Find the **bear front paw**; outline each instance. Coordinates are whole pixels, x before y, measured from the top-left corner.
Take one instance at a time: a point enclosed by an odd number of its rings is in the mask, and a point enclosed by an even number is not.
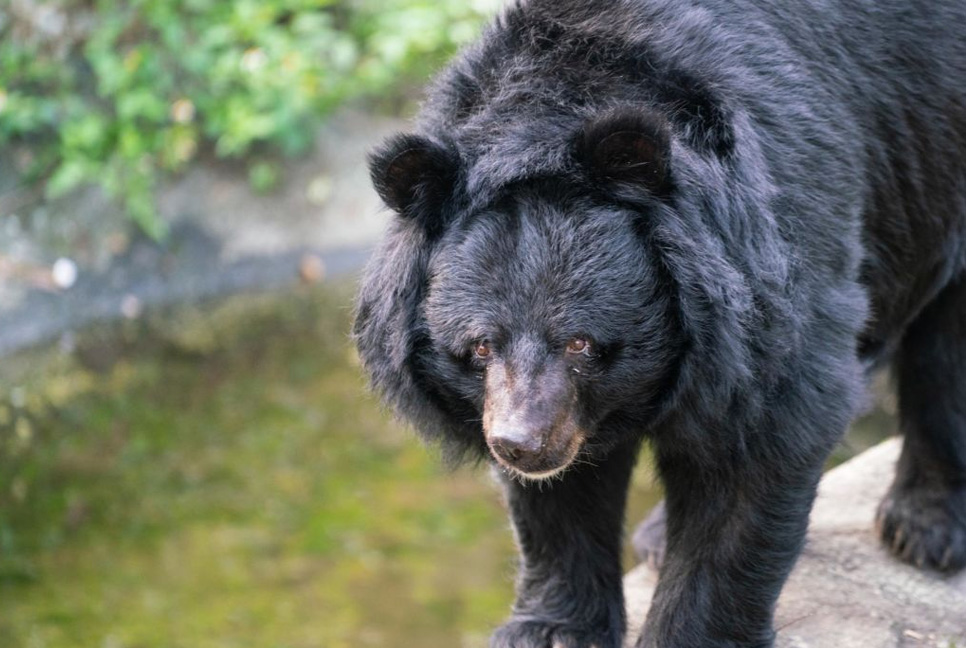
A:
[[[621,637],[607,628],[586,627],[550,622],[527,620],[511,620],[495,632],[490,641],[490,648],[619,648],[621,644]]]
[[[884,542],[891,551],[901,559],[920,567],[927,567],[944,572],[952,572],[966,567],[966,489],[951,489],[932,486],[925,487],[893,488],[879,506],[876,518],[877,526]]]

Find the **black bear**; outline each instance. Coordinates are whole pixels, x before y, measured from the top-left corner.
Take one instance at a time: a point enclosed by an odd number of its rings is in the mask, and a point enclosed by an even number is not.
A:
[[[963,0],[597,0],[522,0],[507,7],[478,43],[464,52],[436,81],[413,134],[395,136],[370,157],[373,184],[397,217],[369,265],[359,295],[354,336],[372,382],[399,413],[456,457],[486,457],[501,469],[522,558],[512,618],[491,638],[495,648],[617,648],[625,632],[620,557],[625,491],[642,441],[651,443],[666,491],[666,548],[657,591],[638,646],[671,648],[766,647],[774,643],[773,607],[801,547],[823,462],[861,405],[869,372],[890,363],[896,372],[905,444],[895,483],[879,511],[880,534],[901,558],[937,570],[957,570],[966,564],[966,26]]]

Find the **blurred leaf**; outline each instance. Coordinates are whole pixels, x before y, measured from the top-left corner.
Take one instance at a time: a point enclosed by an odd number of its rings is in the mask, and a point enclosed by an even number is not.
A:
[[[60,197],[89,179],[89,167],[84,160],[74,159],[65,159],[47,181],[46,188],[46,192],[49,197],[54,198]]]
[[[145,230],[159,236],[165,228],[156,219],[153,196],[156,170],[181,170],[207,142],[223,157],[245,157],[257,145],[260,154],[298,154],[312,143],[318,124],[336,107],[352,97],[384,94],[405,83],[421,80],[461,44],[473,38],[485,17],[495,11],[499,0],[441,0],[231,0],[94,0],[54,3],[78,41],[60,44],[44,42],[18,15],[4,13],[0,22],[0,146],[13,142],[30,144],[47,175],[46,194],[55,198],[83,184],[97,184],[119,199]],[[275,184],[270,167],[259,161],[250,168],[255,190]],[[192,107],[191,119],[182,118],[185,104]]]
[[[269,162],[260,161],[253,164],[249,167],[249,181],[252,189],[258,193],[269,193],[277,187],[280,175],[277,166]]]

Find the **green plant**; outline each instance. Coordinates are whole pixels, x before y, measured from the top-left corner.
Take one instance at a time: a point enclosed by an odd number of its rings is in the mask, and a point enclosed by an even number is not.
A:
[[[285,155],[306,149],[320,120],[349,98],[393,91],[401,82],[419,80],[457,46],[475,36],[484,17],[495,9],[495,0],[206,0],[13,0],[0,10],[0,144],[25,144],[32,155],[27,177],[44,183],[47,196],[58,197],[81,185],[95,183],[122,202],[130,215],[149,233],[162,237],[164,230],[154,208],[154,189],[162,174],[180,171],[208,146],[220,157],[244,158],[255,146]],[[260,190],[272,186],[271,167],[262,164],[249,174]]]

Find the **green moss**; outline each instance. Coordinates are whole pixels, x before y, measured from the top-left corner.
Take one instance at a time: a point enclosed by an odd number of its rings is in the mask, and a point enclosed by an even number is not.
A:
[[[131,330],[89,332],[78,343],[89,354],[107,342],[115,356],[98,374],[49,353],[20,363],[43,370],[19,372],[14,385],[37,402],[33,438],[17,455],[1,454],[4,491],[0,497],[0,644],[13,646],[272,647],[388,645],[454,646],[483,636],[506,614],[512,595],[512,544],[498,496],[483,470],[443,473],[436,458],[384,414],[366,390],[348,343],[345,289],[277,298],[235,299],[214,307],[167,313]],[[14,421],[25,417],[22,408],[6,403]],[[5,440],[16,426],[9,421],[2,429]]]

